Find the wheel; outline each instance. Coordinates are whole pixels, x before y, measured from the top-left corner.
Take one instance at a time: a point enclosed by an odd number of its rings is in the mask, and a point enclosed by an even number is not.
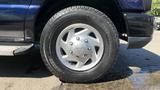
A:
[[[40,47],[42,58],[45,64],[49,70],[61,80],[66,82],[75,83],[79,83],[94,82],[100,79],[109,72],[109,70],[112,66],[116,59],[119,45],[119,39],[117,31],[111,20],[104,14],[101,12],[93,8],[85,6],[74,6],[65,9],[59,12],[52,17],[45,26],[41,36],[40,43]]]

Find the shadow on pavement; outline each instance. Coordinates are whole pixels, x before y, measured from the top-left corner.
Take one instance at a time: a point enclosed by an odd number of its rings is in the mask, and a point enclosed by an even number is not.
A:
[[[40,57],[40,54],[35,53],[32,53],[28,54],[19,56],[11,57],[0,57],[0,77],[18,77],[22,78],[20,77],[25,78],[23,77],[28,78],[39,78],[51,76],[51,74],[45,67]]]
[[[154,53],[154,52],[146,50],[147,49],[129,49],[131,50],[125,49],[128,47],[124,44],[122,44],[120,49],[120,53],[121,57],[120,58],[122,59],[118,59],[121,61],[122,60],[128,65],[126,66],[132,67],[136,67],[140,68],[140,71],[143,72],[153,73],[154,72],[160,71],[160,55]]]
[[[119,56],[117,62],[114,67],[108,75],[98,82],[96,83],[112,81],[123,79],[128,77],[134,73],[135,72],[128,67],[139,67],[143,73],[143,71],[147,71],[147,73],[150,73],[160,71],[160,56],[144,49],[129,50],[125,49],[128,47],[124,44],[122,44],[120,48]],[[39,54],[33,55],[33,53],[22,56],[10,57],[0,57],[0,77],[23,77],[30,78],[34,77],[35,78],[39,78],[51,76],[51,73],[47,70],[43,64]]]

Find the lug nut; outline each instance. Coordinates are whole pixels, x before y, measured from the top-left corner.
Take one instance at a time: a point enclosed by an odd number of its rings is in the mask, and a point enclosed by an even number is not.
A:
[[[78,37],[75,39],[80,40],[80,37]]]
[[[73,54],[73,51],[70,51],[70,54]]]
[[[84,57],[88,56],[86,55],[88,54],[84,54]]]
[[[88,40],[85,40],[85,43],[88,43]]]
[[[91,48],[88,48],[88,50],[91,50]]]
[[[75,57],[79,58],[81,57],[77,56]]]
[[[68,43],[72,46],[73,44],[73,42]]]

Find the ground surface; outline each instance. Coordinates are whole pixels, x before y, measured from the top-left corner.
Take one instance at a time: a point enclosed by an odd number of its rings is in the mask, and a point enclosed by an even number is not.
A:
[[[151,43],[142,49],[128,50],[127,49],[127,45],[122,41],[120,49],[120,53],[118,59],[118,61],[113,71],[113,72],[103,79],[103,80],[93,84],[73,84],[61,83],[56,77],[51,75],[44,67],[41,63],[42,62],[36,62],[40,60],[40,59],[34,56],[30,55],[15,57],[0,57],[0,90],[160,90],[160,32],[156,31],[154,34],[154,37]]]

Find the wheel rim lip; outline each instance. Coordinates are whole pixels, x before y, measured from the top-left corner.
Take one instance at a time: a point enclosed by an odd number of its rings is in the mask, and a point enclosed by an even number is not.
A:
[[[56,50],[55,48],[57,56],[61,63],[68,68],[72,70],[79,71],[83,71],[88,70],[94,67],[100,62],[102,57],[103,57],[104,51],[104,42],[102,37],[100,33],[101,32],[97,32],[99,31],[90,25],[82,23],[75,23],[77,24],[72,24],[63,29],[59,35],[56,41]],[[67,31],[70,31],[73,27],[82,28],[92,28],[91,32],[92,31],[95,35],[96,33],[96,37],[98,37],[99,41],[100,43],[101,41],[100,50],[100,54],[97,59],[96,62],[93,63],[82,67],[81,68],[77,68],[71,65],[66,61],[64,61],[64,58],[63,60],[62,55],[60,49],[60,44],[59,46],[60,41],[65,34],[69,32]]]

